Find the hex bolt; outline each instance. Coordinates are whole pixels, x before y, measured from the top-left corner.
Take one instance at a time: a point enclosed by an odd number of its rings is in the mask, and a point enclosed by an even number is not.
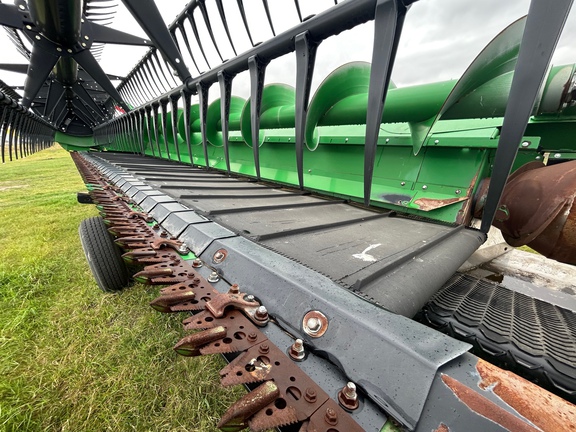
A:
[[[160,234],[160,236],[164,238],[168,237],[168,233],[166,231],[162,231]]]
[[[259,306],[255,313],[255,318],[260,321],[264,321],[268,319],[268,312],[265,306]]]
[[[193,268],[198,268],[202,267],[203,264],[201,259],[197,258],[193,260],[192,265]]]
[[[327,408],[326,411],[324,419],[325,419],[326,423],[327,423],[333,426],[337,424],[338,422],[338,416],[337,412],[333,409],[331,408]]]
[[[316,402],[317,396],[317,395],[316,391],[312,388],[306,388],[304,397],[307,402],[312,403]]]
[[[338,394],[338,400],[341,406],[349,410],[353,410],[357,409],[359,405],[357,393],[355,384],[352,382],[348,382],[344,387]]]
[[[246,296],[245,296],[244,300],[248,301],[249,302],[253,302],[255,299],[256,298],[252,295],[248,295]]]
[[[219,275],[218,274],[216,271],[212,271],[207,280],[212,283],[215,283],[219,281],[220,279]]]
[[[239,288],[238,284],[234,284],[230,287],[229,292],[229,294],[238,294],[239,292]]]
[[[257,334],[254,332],[248,334],[247,339],[251,342],[253,342],[257,340]]]
[[[179,246],[178,251],[179,252],[183,254],[186,254],[188,252],[188,248],[186,244],[184,243],[183,243]]]
[[[307,326],[310,332],[315,333],[316,333],[320,330],[322,326],[321,322],[318,318],[314,317],[312,317],[307,320]]]
[[[269,345],[265,343],[262,343],[259,348],[259,352],[262,354],[267,354],[269,351]]]
[[[291,346],[289,352],[290,357],[294,360],[299,361],[303,360],[305,356],[305,352],[303,344],[303,341],[300,339],[296,339],[294,343]]]

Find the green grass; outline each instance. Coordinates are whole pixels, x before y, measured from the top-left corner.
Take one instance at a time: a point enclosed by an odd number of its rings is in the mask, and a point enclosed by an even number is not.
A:
[[[0,431],[216,431],[216,423],[228,406],[242,394],[242,389],[222,389],[218,382],[218,370],[225,364],[218,357],[181,358],[171,348],[184,335],[181,322],[185,315],[162,315],[147,305],[156,295],[158,288],[135,285],[119,294],[103,294],[96,286],[82,252],[77,232],[81,219],[98,214],[94,206],[77,204],[75,194],[85,188],[68,153],[56,146],[32,156],[0,166]]]

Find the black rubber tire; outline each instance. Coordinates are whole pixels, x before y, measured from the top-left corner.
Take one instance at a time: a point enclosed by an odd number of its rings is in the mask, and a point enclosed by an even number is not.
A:
[[[105,292],[116,292],[121,290],[128,285],[129,278],[127,268],[121,256],[119,248],[113,241],[102,218],[98,216],[85,219],[81,223],[79,229],[80,240],[89,265],[99,287]]]

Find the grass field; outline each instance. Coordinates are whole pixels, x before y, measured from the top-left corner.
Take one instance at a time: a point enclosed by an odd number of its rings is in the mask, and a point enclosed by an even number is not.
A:
[[[82,252],[77,232],[81,219],[98,214],[94,206],[77,204],[75,193],[85,188],[68,153],[56,146],[32,156],[0,166],[0,431],[212,431],[225,409],[243,393],[242,389],[221,389],[217,379],[223,361],[216,357],[188,359],[177,356],[171,346],[184,335],[181,324],[184,315],[163,315],[153,310],[146,304],[156,296],[158,288],[135,285],[119,294],[103,294],[96,286]]]

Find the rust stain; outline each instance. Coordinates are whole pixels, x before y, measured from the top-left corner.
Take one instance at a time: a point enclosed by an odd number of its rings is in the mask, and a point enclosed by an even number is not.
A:
[[[441,424],[432,432],[450,432],[450,430],[448,426],[443,423],[439,423]]]
[[[479,385],[482,389],[492,388],[493,392],[524,417],[535,425],[548,432],[555,432],[576,431],[576,406],[551,393],[508,371],[503,370],[483,360],[478,360],[477,369],[482,379]]]
[[[425,211],[429,211],[444,207],[455,203],[465,201],[469,197],[465,196],[463,197],[444,199],[440,199],[420,198],[414,201],[415,205],[419,206],[419,209]]]
[[[480,415],[494,422],[511,431],[518,432],[536,432],[540,431],[504,409],[472,389],[466,386],[448,375],[442,374],[442,381],[449,387],[459,400],[463,402],[468,408]]]

